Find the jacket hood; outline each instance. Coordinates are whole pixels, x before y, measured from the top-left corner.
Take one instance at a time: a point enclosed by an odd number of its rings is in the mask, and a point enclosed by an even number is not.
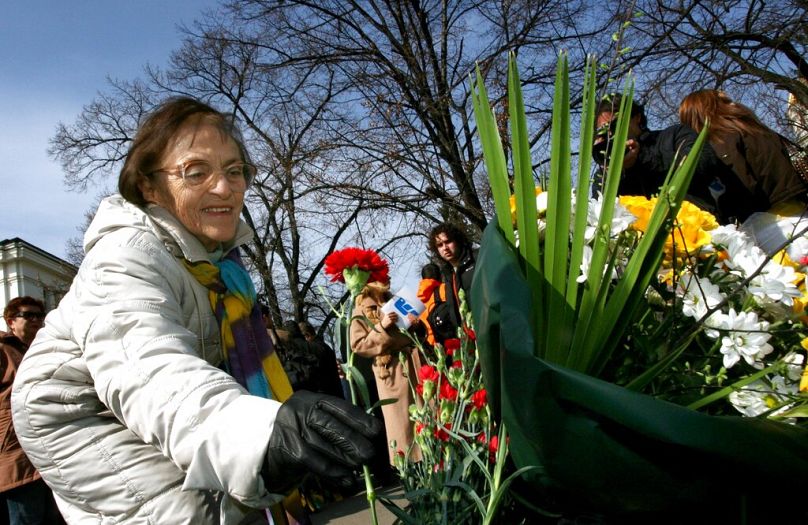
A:
[[[84,250],[87,254],[97,242],[105,236],[124,228],[132,228],[153,233],[165,243],[167,248],[176,256],[185,258],[192,262],[209,260],[208,252],[199,240],[184,227],[172,214],[162,207],[152,204],[143,209],[127,201],[118,193],[102,200],[95,215],[84,236]],[[222,246],[225,254],[234,248],[247,242],[252,238],[252,231],[244,222],[240,221],[235,238]]]

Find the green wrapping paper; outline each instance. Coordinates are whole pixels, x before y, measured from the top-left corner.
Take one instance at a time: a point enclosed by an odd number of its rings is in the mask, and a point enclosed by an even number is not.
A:
[[[720,516],[739,516],[742,522],[748,517],[744,508],[758,496],[776,512],[805,517],[800,503],[808,470],[808,430],[769,420],[727,416],[711,416],[641,394],[534,357],[530,293],[517,256],[494,223],[485,230],[470,299],[475,321],[477,338],[485,383],[493,411],[508,427],[512,458],[517,468],[535,464],[541,468],[528,476],[518,491],[535,504],[547,503],[574,512],[591,511],[608,516],[689,515],[712,508]]]

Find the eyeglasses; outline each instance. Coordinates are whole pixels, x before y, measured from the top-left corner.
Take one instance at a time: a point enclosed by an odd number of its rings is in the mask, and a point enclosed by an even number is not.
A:
[[[209,182],[217,170],[209,163],[205,161],[192,161],[187,163],[178,165],[175,169],[160,169],[155,171],[155,173],[163,172],[175,175],[179,175],[188,186],[199,186]],[[257,168],[254,165],[246,163],[234,163],[221,170],[229,184],[238,189],[246,189],[252,182],[257,172]]]
[[[30,321],[35,319],[42,320],[46,317],[46,314],[42,312],[23,311],[18,313],[13,317],[18,318],[23,318],[26,320]]]

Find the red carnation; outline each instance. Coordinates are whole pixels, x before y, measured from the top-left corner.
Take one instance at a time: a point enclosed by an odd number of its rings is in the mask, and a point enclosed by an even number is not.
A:
[[[434,436],[441,441],[448,442],[450,437],[447,431],[451,429],[451,424],[447,424],[443,427],[436,427],[434,432]]]
[[[460,349],[461,343],[460,339],[454,338],[449,338],[444,343],[444,348],[448,356],[452,356],[456,350]]]
[[[471,398],[471,402],[476,409],[481,410],[484,408],[487,402],[487,393],[485,389],[480,389],[473,394]]]
[[[496,459],[496,455],[498,448],[498,435],[493,435],[490,440],[488,445],[489,449],[489,458],[490,462],[494,463]]]
[[[437,370],[433,367],[429,365],[422,365],[419,371],[419,379],[421,382],[430,381],[436,382],[439,377]]]
[[[458,394],[458,390],[451,386],[448,381],[444,381],[441,385],[439,395],[440,399],[446,399],[454,402],[457,398]]]
[[[464,330],[469,339],[473,342],[476,341],[476,334],[474,330],[470,328],[464,326]]]
[[[356,247],[348,247],[343,249],[335,251],[328,255],[325,260],[325,273],[330,276],[332,282],[346,282],[343,273],[345,269],[358,269],[364,271],[369,272],[368,282],[376,282],[389,283],[389,267],[387,261],[381,258],[378,253],[370,249],[364,249]]]

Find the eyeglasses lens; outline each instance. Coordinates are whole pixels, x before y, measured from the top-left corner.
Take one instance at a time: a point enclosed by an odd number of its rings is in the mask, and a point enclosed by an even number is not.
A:
[[[36,319],[41,320],[45,318],[46,314],[41,312],[35,312],[27,311],[25,312],[20,312],[14,317],[23,318],[28,321]]]

